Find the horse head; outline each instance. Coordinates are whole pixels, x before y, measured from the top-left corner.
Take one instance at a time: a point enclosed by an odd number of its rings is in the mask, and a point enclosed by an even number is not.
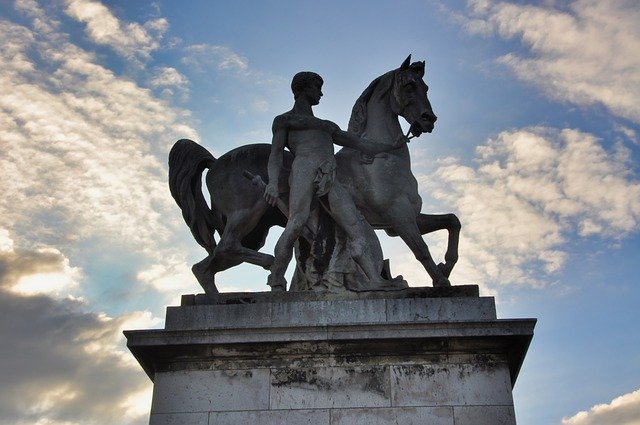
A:
[[[399,68],[393,72],[394,77],[391,92],[391,107],[394,113],[404,118],[410,125],[410,131],[413,136],[420,136],[423,132],[431,133],[434,128],[434,124],[437,119],[433,111],[429,100],[427,96],[428,87],[423,80],[425,69],[425,61],[411,63],[411,55],[409,55]]]

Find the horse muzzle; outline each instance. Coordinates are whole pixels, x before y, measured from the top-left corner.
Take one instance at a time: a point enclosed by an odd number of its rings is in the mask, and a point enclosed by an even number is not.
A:
[[[437,118],[433,115],[432,117],[419,119],[413,122],[410,127],[410,132],[413,136],[417,137],[424,133],[431,133],[434,128],[434,124]]]

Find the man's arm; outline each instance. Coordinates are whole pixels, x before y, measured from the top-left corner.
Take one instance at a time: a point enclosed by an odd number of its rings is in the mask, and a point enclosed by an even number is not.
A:
[[[343,146],[358,150],[369,155],[375,155],[379,153],[394,150],[404,145],[408,140],[405,136],[401,136],[396,139],[393,144],[384,144],[370,140],[366,140],[351,133],[339,129],[332,134],[332,136],[334,143]]]
[[[275,206],[279,196],[279,189],[278,185],[280,173],[283,166],[283,154],[287,139],[287,128],[279,124],[278,116],[273,125],[273,132],[272,145],[268,163],[268,183],[265,189],[264,196],[265,199],[270,205]]]
[[[338,125],[328,120],[324,120],[313,116],[301,114],[288,113],[279,117],[279,124],[290,129],[297,130],[320,130],[332,134],[340,129]]]

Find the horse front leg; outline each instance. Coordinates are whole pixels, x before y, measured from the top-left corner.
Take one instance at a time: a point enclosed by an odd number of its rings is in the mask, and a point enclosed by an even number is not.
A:
[[[458,250],[459,238],[461,227],[461,223],[455,214],[450,214],[430,215],[419,213],[416,218],[416,222],[420,232],[422,235],[439,230],[448,230],[448,238],[447,249],[444,257],[446,262],[437,264],[439,268],[446,277],[450,276],[452,270],[458,259]]]
[[[414,254],[416,258],[423,266],[432,279],[434,287],[451,286],[450,282],[441,269],[434,261],[430,253],[427,245],[423,239],[415,217],[411,216],[402,216],[402,211],[412,211],[408,208],[397,207],[399,208],[392,208],[391,213],[389,216],[394,232],[404,241]],[[398,215],[393,215],[394,210]]]

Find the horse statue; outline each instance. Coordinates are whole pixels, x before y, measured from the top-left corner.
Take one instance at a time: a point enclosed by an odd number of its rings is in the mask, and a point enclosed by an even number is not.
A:
[[[270,269],[274,256],[257,251],[264,245],[268,231],[274,225],[285,226],[288,185],[288,172],[293,156],[285,150],[284,168],[278,184],[283,197],[280,208],[269,205],[264,199],[264,181],[268,180],[267,164],[271,149],[271,144],[255,144],[238,147],[216,159],[204,148],[191,140],[181,139],[172,147],[169,157],[169,184],[171,193],[182,211],[183,217],[197,242],[210,254],[191,269],[207,294],[218,293],[214,282],[216,273],[246,262]],[[430,215],[421,213],[422,202],[416,180],[412,173],[408,145],[373,157],[345,147],[336,154],[338,179],[347,189],[364,218],[376,229],[383,229],[391,236],[400,236],[431,277],[434,286],[450,286],[449,276],[458,258],[458,244],[461,223],[454,214]],[[404,135],[398,117],[402,116],[410,125],[409,132],[414,138],[433,130],[436,119],[427,96],[428,86],[423,82],[425,62],[411,62],[410,54],[399,68],[388,72],[372,81],[355,103],[349,123],[348,131],[367,139],[391,143]],[[422,235],[437,230],[448,230],[448,244],[443,263],[435,264]],[[206,182],[211,201],[211,208],[207,205],[202,192],[202,173],[207,169]],[[214,231],[219,234],[218,243],[214,238]]]

